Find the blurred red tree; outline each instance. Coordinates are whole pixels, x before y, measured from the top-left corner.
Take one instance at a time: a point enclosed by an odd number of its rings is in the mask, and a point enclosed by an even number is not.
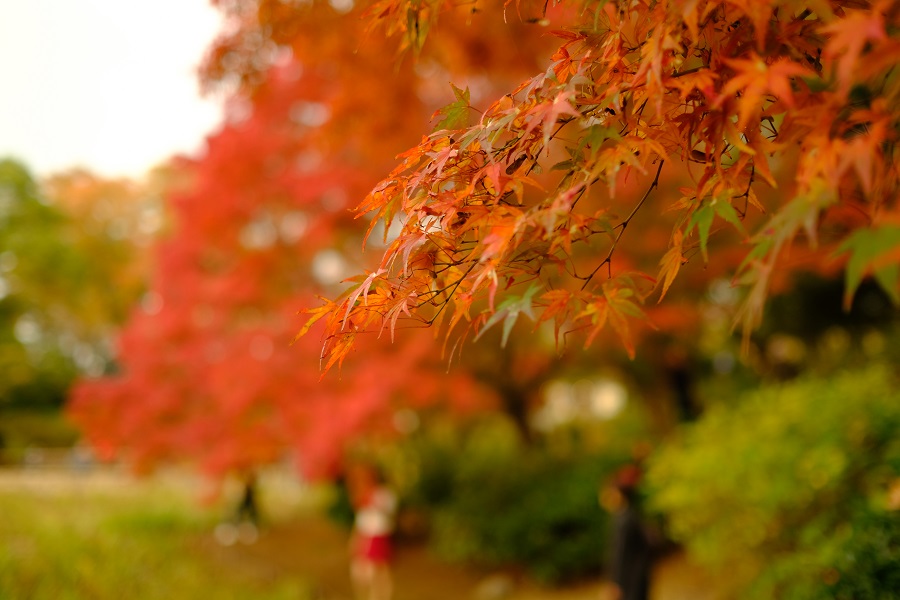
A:
[[[340,377],[318,381],[321,344],[310,335],[291,343],[303,321],[296,312],[317,303],[316,294],[333,293],[340,278],[366,265],[359,249],[368,222],[354,218],[347,203],[363,195],[390,166],[396,153],[415,141],[434,109],[447,100],[445,85],[437,86],[431,77],[446,64],[476,80],[493,69],[518,76],[535,67],[514,50],[494,55],[474,42],[474,32],[462,22],[446,39],[441,62],[396,65],[390,57],[392,42],[364,33],[365,24],[326,3],[314,3],[292,13],[289,25],[263,11],[246,16],[237,2],[231,7],[238,26],[211,51],[207,80],[227,87],[231,74],[216,71],[218,63],[248,66],[229,102],[229,118],[199,158],[178,162],[180,186],[168,197],[172,226],[155,251],[155,273],[149,291],[120,336],[117,375],[79,382],[72,394],[68,410],[103,457],[122,456],[142,471],[164,462],[193,462],[214,477],[278,461],[290,452],[308,477],[333,475],[347,447],[360,436],[393,435],[405,425],[395,419],[400,409],[440,405],[466,410],[492,403],[496,394],[464,370],[450,373],[429,331],[409,332],[390,346],[373,340],[361,348],[364,358],[344,367]],[[267,51],[259,31],[289,32],[290,52]],[[483,81],[484,94],[494,93],[493,83]]]

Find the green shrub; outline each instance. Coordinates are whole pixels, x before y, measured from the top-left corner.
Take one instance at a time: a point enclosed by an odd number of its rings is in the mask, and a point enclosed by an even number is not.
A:
[[[887,367],[875,366],[827,379],[807,379],[750,393],[733,404],[720,403],[666,446],[652,459],[648,476],[651,504],[667,518],[671,535],[705,563],[727,569],[741,597],[798,599],[834,597],[839,590],[847,590],[844,597],[877,598],[896,593],[896,576],[873,580],[869,577],[897,565],[898,526],[885,529],[878,524],[897,521],[897,515],[889,513],[884,491],[900,474],[900,389]]]
[[[887,600],[895,598],[900,588],[900,519],[898,515],[877,511],[865,511],[853,518],[853,530],[832,574],[837,576],[835,582],[822,591],[821,597],[842,600],[866,599],[873,600]]]
[[[432,545],[443,558],[491,567],[521,567],[543,583],[556,584],[584,575],[597,575],[601,570],[607,543],[609,515],[598,505],[598,488],[623,461],[622,452],[582,452],[571,447],[568,452],[550,451],[540,445],[524,446],[511,424],[490,418],[468,433],[446,431],[418,442],[413,453],[417,464],[415,483],[404,494],[404,503],[428,514],[431,522]]]
[[[78,440],[78,432],[58,411],[50,410],[43,411],[35,410],[10,410],[2,409],[0,413],[0,462],[20,462],[29,446],[60,448],[72,446]]]
[[[436,547],[446,557],[488,565],[521,565],[540,581],[557,583],[577,576],[599,572],[606,546],[608,518],[596,501],[598,485],[609,468],[598,460],[562,460],[526,454],[515,462],[479,472],[469,472],[457,481],[453,499],[436,512],[434,536]]]

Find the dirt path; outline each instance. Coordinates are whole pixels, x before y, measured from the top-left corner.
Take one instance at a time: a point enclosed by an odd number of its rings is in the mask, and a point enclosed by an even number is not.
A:
[[[200,542],[202,551],[225,567],[233,566],[257,571],[260,577],[273,578],[288,574],[305,576],[315,581],[320,600],[352,600],[349,580],[346,533],[322,518],[309,517],[293,523],[279,525],[264,531],[255,543],[221,546],[210,538]],[[599,597],[601,584],[599,580],[561,589],[546,589],[523,577],[508,573],[489,572],[443,562],[435,558],[422,543],[406,543],[398,545],[393,566],[395,582],[395,600],[570,600]]]
[[[282,524],[264,531],[256,543],[221,546],[210,537],[201,542],[201,550],[226,568],[230,566],[256,570],[262,577],[276,579],[280,576],[292,575],[308,578],[315,582],[319,600],[352,600],[348,570],[346,532],[322,518],[308,517],[295,522]],[[395,600],[602,600],[603,581],[598,579],[566,587],[551,589],[543,587],[525,577],[509,573],[491,572],[443,562],[434,557],[423,544],[406,543],[398,546],[394,564]],[[703,572],[688,562],[683,556],[675,555],[657,564],[651,596],[651,600],[716,600],[716,596]]]

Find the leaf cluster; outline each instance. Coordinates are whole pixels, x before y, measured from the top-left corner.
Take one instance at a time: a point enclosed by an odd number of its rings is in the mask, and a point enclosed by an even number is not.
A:
[[[557,335],[578,331],[588,345],[609,325],[630,352],[634,351],[636,325],[648,320],[644,303],[654,290],[662,302],[684,266],[699,254],[704,264],[718,259],[711,244],[731,229],[743,257],[729,275],[746,293],[735,321],[748,333],[759,323],[775,270],[790,264],[798,246],[809,248],[809,261],[847,260],[847,298],[870,273],[897,299],[899,282],[896,235],[898,175],[895,165],[900,85],[893,65],[900,56],[900,5],[896,2],[805,2],[798,0],[747,2],[709,0],[704,2],[602,2],[578,6],[553,33],[561,44],[547,67],[489,105],[475,125],[466,124],[464,106],[471,98],[455,87],[456,100],[441,111],[437,129],[400,157],[401,162],[356,208],[387,227],[399,220],[402,232],[389,243],[379,268],[313,318],[330,314],[326,352],[339,358],[349,351],[356,331],[391,329],[405,318],[424,325],[442,325],[448,338],[462,339],[502,321],[508,329],[521,313],[554,325]],[[649,265],[633,263],[623,245],[639,221],[665,223],[671,234]],[[675,195],[666,177],[687,179]],[[391,11],[370,15],[390,27]]]

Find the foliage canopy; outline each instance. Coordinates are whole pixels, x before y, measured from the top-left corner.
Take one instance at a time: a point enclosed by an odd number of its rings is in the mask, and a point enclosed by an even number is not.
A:
[[[845,267],[847,305],[864,277],[873,276],[896,302],[900,301],[897,140],[900,117],[900,78],[895,67],[900,54],[900,3],[892,1],[714,0],[635,1],[631,2],[561,2],[549,12],[522,2],[504,4],[503,13],[539,14],[559,44],[546,69],[526,79],[482,110],[471,104],[468,89],[454,88],[455,100],[436,114],[437,128],[400,156],[401,163],[367,195],[356,209],[378,223],[403,225],[376,269],[359,277],[343,295],[311,311],[310,322],[326,317],[326,351],[334,364],[348,353],[360,331],[395,329],[402,323],[442,325],[449,337],[462,338],[502,322],[505,336],[521,315],[553,325],[557,335],[578,331],[588,345],[610,326],[631,353],[640,327],[665,325],[644,302],[653,295],[661,302],[677,290],[678,276],[700,261],[707,277],[724,276],[745,292],[737,319],[746,334],[759,324],[766,297],[792,269]],[[400,47],[419,51],[438,35],[438,18],[455,10],[454,3],[381,0],[368,8],[369,22],[400,38]],[[487,13],[500,7],[479,5]]]
[[[373,345],[366,361],[345,370],[342,377],[322,382],[316,367],[320,346],[313,336],[295,341],[299,308],[315,303],[315,294],[331,293],[350,266],[357,268],[364,225],[345,210],[348,199],[365,193],[389,157],[416,138],[408,130],[419,127],[435,107],[417,99],[414,80],[392,88],[394,65],[335,45],[327,49],[297,47],[296,53],[264,72],[252,90],[240,90],[229,98],[229,118],[195,159],[179,161],[174,168],[181,184],[168,190],[165,200],[173,224],[153,248],[155,270],[145,302],[135,308],[118,341],[119,373],[80,382],[73,392],[68,411],[103,458],[122,458],[144,472],[163,462],[189,462],[220,482],[226,475],[290,458],[308,477],[334,476],[348,447],[363,438],[397,435],[394,415],[399,409],[450,404],[460,410],[484,404],[492,396],[465,374],[447,381],[443,362],[433,353],[431,336],[408,336],[393,346]],[[343,18],[326,4],[309,7],[308,34],[330,39],[337,31],[355,37],[358,24]],[[405,124],[393,108],[381,107],[362,114],[349,108],[351,91],[361,89],[406,103]],[[359,138],[347,138],[347,127],[367,133]],[[375,43],[371,55],[378,55],[383,44]]]
[[[206,84],[237,91],[229,100],[229,118],[201,156],[184,167],[190,185],[170,197],[176,224],[157,250],[158,275],[144,310],[136,312],[122,337],[122,374],[83,385],[76,393],[71,410],[105,452],[128,452],[143,466],[188,454],[215,475],[276,460],[288,449],[325,472],[336,463],[337,448],[363,431],[388,432],[396,408],[452,400],[472,405],[490,397],[465,373],[448,387],[433,346],[422,336],[404,335],[393,348],[359,336],[366,331],[392,336],[402,326],[442,325],[450,348],[487,331],[507,342],[523,316],[554,329],[561,344],[574,331],[588,344],[614,333],[631,353],[649,328],[693,332],[700,296],[714,279],[732,280],[746,291],[740,318],[748,330],[757,324],[765,299],[794,269],[847,270],[848,296],[870,274],[897,300],[897,193],[897,2],[724,1],[480,3],[390,0],[368,3],[219,0],[227,25],[203,67]],[[337,296],[338,288],[320,277],[322,264],[363,271],[359,241],[382,245],[384,256],[335,300],[309,309],[305,328],[293,320],[298,308],[318,305],[314,295]],[[326,369],[341,363],[352,348],[366,349],[366,360],[323,386],[307,368],[317,357]],[[501,358],[511,386],[538,371]],[[297,329],[315,332],[288,347]],[[346,205],[362,197],[354,220]],[[422,138],[430,114],[437,129]]]

